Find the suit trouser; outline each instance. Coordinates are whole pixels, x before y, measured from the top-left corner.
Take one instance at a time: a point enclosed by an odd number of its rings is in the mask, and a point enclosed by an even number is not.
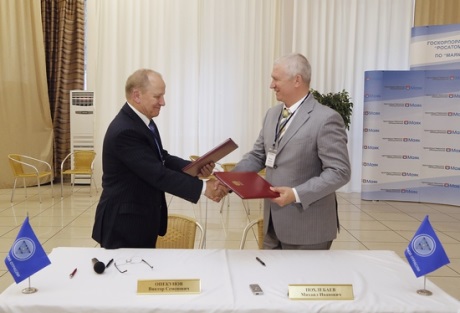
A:
[[[270,216],[269,223],[267,233],[264,237],[264,246],[263,244],[264,249],[271,249],[294,250],[329,250],[332,244],[332,241],[328,241],[316,244],[304,245],[295,245],[287,243],[281,242],[278,238],[274,229],[272,221],[271,214]]]

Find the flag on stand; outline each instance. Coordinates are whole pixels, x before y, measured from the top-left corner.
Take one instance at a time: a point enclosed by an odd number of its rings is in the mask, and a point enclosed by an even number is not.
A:
[[[51,263],[46,253],[37,238],[29,222],[29,218],[26,217],[14,243],[5,259],[5,263],[9,271],[17,284],[47,266]]]
[[[418,277],[425,275],[445,265],[451,263],[443,247],[430,223],[427,214],[405,251],[405,255],[415,274]]]

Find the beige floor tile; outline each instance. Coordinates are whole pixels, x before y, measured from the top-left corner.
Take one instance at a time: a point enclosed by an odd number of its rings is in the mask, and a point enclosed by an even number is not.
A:
[[[432,277],[428,276],[428,279],[438,286],[439,287],[458,300],[460,299],[460,277]]]
[[[459,275],[460,275],[460,258],[456,258],[450,257],[450,264],[448,266],[452,269]],[[460,285],[459,286],[460,288]]]
[[[361,241],[362,244],[369,250],[387,250],[394,251],[401,258],[405,260],[406,260],[404,253],[407,247],[409,242],[404,243],[402,242],[379,242]]]
[[[457,240],[458,241],[460,241],[460,232],[458,231],[442,231],[444,234],[448,236]]]
[[[345,229],[352,230],[389,230],[389,228],[382,223],[382,222],[374,220],[348,220],[340,219],[340,223]]]
[[[333,250],[368,250],[362,243],[357,241],[353,242],[349,241],[346,242],[342,241],[334,241],[331,248]]]
[[[340,211],[338,212],[339,216],[339,220],[342,221],[370,221],[374,220],[374,218],[366,213],[364,212],[347,211],[343,212],[344,211]]]
[[[415,233],[415,232],[419,227],[421,222],[419,221],[408,221],[388,220],[384,220],[378,219],[381,223],[390,229],[396,231],[411,231]]]
[[[367,214],[371,216],[375,219],[381,221],[398,221],[411,222],[415,222],[419,223],[419,220],[415,219],[415,218],[405,214],[390,212],[392,213],[384,212],[378,212],[368,211]]]
[[[365,242],[383,242],[392,243],[407,242],[407,240],[400,235],[393,231],[381,230],[348,230],[352,235],[360,241]]]
[[[340,242],[358,242],[358,240],[345,229],[342,228],[338,234],[336,239],[335,240],[335,241]]]

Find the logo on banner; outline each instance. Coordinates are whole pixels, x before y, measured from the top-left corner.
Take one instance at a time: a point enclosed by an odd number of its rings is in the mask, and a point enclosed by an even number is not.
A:
[[[377,94],[372,94],[366,93],[365,96],[365,98],[369,98],[373,99],[377,98],[381,98],[381,95]]]
[[[412,138],[403,138],[403,142],[420,142],[420,139]]]
[[[364,132],[375,133],[379,133],[380,131],[379,129],[373,128],[364,128]]]
[[[362,183],[375,184],[379,183],[378,182],[377,180],[369,179],[362,179]]]
[[[414,103],[405,103],[405,107],[415,107],[419,108],[417,107],[422,107],[422,104]]]
[[[379,150],[379,146],[367,145],[365,145],[364,144],[363,149],[374,150]]]
[[[421,125],[421,122],[419,121],[415,121],[405,120],[404,123],[404,125]]]
[[[378,116],[382,113],[381,112],[377,111],[364,111],[364,115]]]
[[[420,158],[419,156],[407,155],[403,155],[402,157],[403,159],[414,160],[419,160]]]
[[[363,162],[363,166],[368,167],[378,167],[378,164],[377,163],[367,162]]]
[[[414,177],[418,177],[419,175],[420,174],[407,172],[402,172],[402,176]]]
[[[444,183],[444,184],[443,186],[447,188],[455,188],[460,189],[460,185],[458,184]]]

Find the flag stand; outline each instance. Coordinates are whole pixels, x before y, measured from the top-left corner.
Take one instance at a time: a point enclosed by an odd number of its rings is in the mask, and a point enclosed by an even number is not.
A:
[[[30,286],[30,278],[29,276],[28,281],[29,286],[23,289],[22,292],[24,294],[30,294],[34,293],[38,291],[38,289]]]
[[[426,276],[424,276],[424,288],[422,289],[417,290],[417,294],[427,296],[431,296],[432,294],[432,292],[426,289]]]

